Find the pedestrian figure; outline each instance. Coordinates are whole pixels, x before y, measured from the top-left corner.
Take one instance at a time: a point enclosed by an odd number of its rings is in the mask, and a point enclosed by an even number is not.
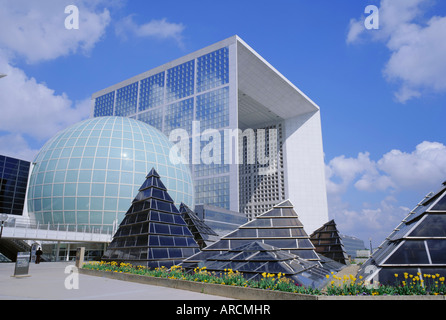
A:
[[[41,254],[42,256],[43,252],[40,247],[39,247],[37,251],[36,252],[36,258],[35,263],[38,264],[39,264],[41,259]]]

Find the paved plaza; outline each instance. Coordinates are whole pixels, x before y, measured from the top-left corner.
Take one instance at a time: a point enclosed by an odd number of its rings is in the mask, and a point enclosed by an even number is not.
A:
[[[45,262],[38,264],[30,263],[28,276],[24,277],[13,277],[15,265],[14,263],[0,263],[0,300],[118,300],[229,300],[228,298],[163,287],[149,285],[78,274],[78,289],[74,287],[75,281],[72,273],[66,272],[66,266],[74,266],[74,262]],[[72,289],[66,289],[66,283],[68,287],[73,287]]]

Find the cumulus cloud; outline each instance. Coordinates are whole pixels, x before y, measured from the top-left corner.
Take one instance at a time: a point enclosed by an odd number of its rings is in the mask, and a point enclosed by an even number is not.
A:
[[[0,154],[11,157],[24,160],[31,161],[35,158],[39,150],[33,148],[29,146],[25,138],[20,134],[15,133],[13,134],[7,134],[0,137]]]
[[[0,126],[2,133],[0,137],[0,153],[26,160],[32,160],[37,150],[31,143],[41,144],[60,130],[89,116],[90,104],[89,96],[80,101],[72,101],[66,93],[58,94],[41,81],[29,76],[15,64],[20,58],[29,63],[38,63],[78,52],[87,54],[102,37],[110,20],[109,10],[96,8],[100,1],[69,0],[15,1],[0,0],[1,9],[0,14],[0,38],[0,72],[8,76],[0,79]],[[69,30],[65,28],[65,6],[71,4],[78,6],[79,12],[79,29]]]
[[[178,45],[182,45],[182,34],[185,28],[183,24],[179,23],[175,23],[169,22],[164,18],[160,20],[152,20],[146,23],[142,24],[137,24],[134,20],[134,15],[131,15],[124,18],[117,23],[115,29],[117,35],[123,39],[127,39],[128,35],[133,35],[137,37],[152,37],[162,39],[172,39],[176,41]]]
[[[2,10],[0,10],[0,30],[9,30],[5,32],[0,32],[0,46],[6,49],[10,55],[24,57],[28,63],[33,63],[48,60],[78,52],[87,54],[101,38],[104,34],[106,28],[110,21],[110,12],[106,9],[99,10],[95,7],[98,1],[71,0],[67,1],[53,0],[31,1],[18,0],[14,1],[2,0],[0,3]],[[69,30],[65,28],[65,20],[68,15],[64,12],[66,5],[75,4],[79,10],[79,29]]]
[[[357,236],[365,239],[372,235],[377,239],[382,239],[391,232],[394,227],[411,211],[407,206],[415,206],[421,199],[409,199],[409,203],[398,205],[397,196],[407,193],[425,195],[431,191],[435,191],[446,178],[446,146],[439,142],[424,141],[416,146],[412,152],[405,152],[395,149],[388,152],[376,161],[372,160],[368,152],[359,153],[357,157],[338,156],[329,161],[326,166],[327,191],[330,214],[336,221],[341,231],[345,233],[352,232]],[[359,198],[372,200],[359,203],[344,202],[343,197],[347,192],[356,194],[349,199]],[[384,194],[384,200],[377,202],[373,202],[377,193]]]
[[[416,146],[415,150],[409,153],[394,149],[386,153],[377,161],[371,160],[368,152],[358,154],[356,158],[347,158],[344,156],[339,156],[332,159],[326,166],[327,188],[327,192],[333,194],[340,194],[345,192],[349,185],[353,185],[357,190],[364,191],[385,191],[392,190],[399,191],[407,189],[417,189],[421,191],[427,187],[443,182],[446,178],[446,147],[443,143],[425,141]]]
[[[338,196],[330,199],[331,216],[335,221],[341,233],[355,236],[363,240],[367,249],[369,239],[371,239],[373,247],[377,247],[391,232],[402,220],[410,212],[411,208],[398,205],[398,201],[393,196],[388,196],[378,203],[373,205],[365,205],[359,208],[352,208],[351,204],[342,201]]]
[[[446,44],[444,40],[446,36],[446,17],[437,16],[425,17],[426,10],[433,1],[427,0],[381,0],[379,11],[380,22],[379,30],[366,30],[363,24],[364,18],[351,19],[346,41],[350,44],[358,42],[366,37],[385,43],[391,54],[390,58],[383,70],[384,77],[390,82],[397,84],[399,88],[395,93],[396,100],[403,103],[411,99],[420,97],[426,92],[446,92],[446,79],[444,75],[446,71]]]
[[[89,98],[79,102],[72,102],[65,93],[58,95],[43,83],[39,83],[35,78],[31,78],[26,75],[23,70],[12,66],[6,61],[0,57],[0,69],[8,75],[4,78],[0,79],[2,91],[8,94],[0,94],[0,128],[4,131],[11,133],[29,135],[39,140],[47,139],[53,135],[58,131],[69,125],[89,116],[90,104],[91,102]]]

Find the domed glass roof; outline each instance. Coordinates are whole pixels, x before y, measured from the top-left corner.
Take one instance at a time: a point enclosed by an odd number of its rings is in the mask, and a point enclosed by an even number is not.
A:
[[[133,119],[121,117],[99,117],[82,121],[58,133],[44,145],[34,160],[35,165],[32,171],[28,191],[28,210],[31,217],[44,224],[72,224],[88,226],[112,226],[116,219],[118,224],[130,206],[147,174],[154,167],[162,179],[177,207],[183,202],[190,206],[194,206],[194,193],[192,180],[189,168],[183,164],[173,164],[169,159],[169,154],[172,144],[164,134],[147,124]]]

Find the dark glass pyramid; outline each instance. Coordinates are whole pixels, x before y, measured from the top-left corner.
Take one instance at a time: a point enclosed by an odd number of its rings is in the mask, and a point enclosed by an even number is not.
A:
[[[319,268],[317,263],[313,262],[307,261],[285,251],[258,241],[245,243],[241,246],[208,258],[203,264],[209,272],[223,273],[227,269],[238,270],[247,280],[260,280],[262,277],[262,273],[269,273],[276,274],[281,273],[286,277],[293,279],[296,284],[315,287],[321,287],[326,281],[325,270]]]
[[[446,274],[446,183],[445,181],[438,192],[428,194],[401,222],[362,266],[358,273],[367,281],[378,281],[383,284],[387,283],[391,284],[395,282],[395,274],[403,275],[406,272],[415,276],[418,272],[423,276],[425,274],[438,274],[444,278]]]
[[[329,258],[333,260],[346,265],[349,264],[348,256],[339,233],[337,229],[335,221],[331,220],[316,230],[310,235],[310,239],[316,249],[317,253]]]
[[[244,224],[234,231],[224,236],[218,241],[208,246],[198,253],[185,260],[182,264],[185,268],[194,268],[201,265],[200,263],[210,257],[255,241],[276,247],[307,260],[319,262],[319,258],[312,243],[304,230],[303,226],[289,201],[284,201],[274,207],[270,210],[256,217],[255,219]]]
[[[179,264],[182,260],[198,252],[199,248],[185,222],[168,193],[157,172],[152,169],[137,194],[112,240],[102,259],[106,261],[124,262],[153,268],[164,266],[168,267]]]
[[[179,210],[189,229],[193,235],[195,240],[201,249],[206,247],[219,240],[219,235],[215,232],[202,220],[186,205],[182,202]]]

